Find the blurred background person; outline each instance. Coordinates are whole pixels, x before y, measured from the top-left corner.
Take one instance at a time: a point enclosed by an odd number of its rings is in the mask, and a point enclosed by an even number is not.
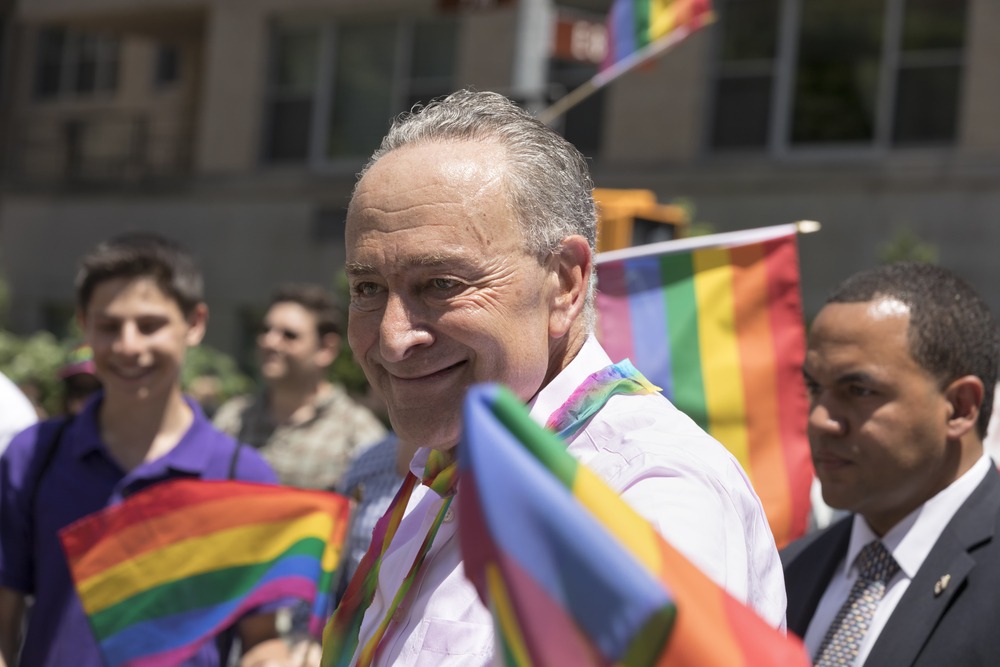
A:
[[[213,420],[218,428],[257,448],[277,472],[281,483],[302,488],[339,490],[340,481],[354,457],[386,435],[386,429],[373,413],[348,396],[344,388],[328,381],[327,374],[340,349],[341,341],[338,312],[329,294],[317,284],[289,284],[278,287],[272,295],[256,342],[263,386],[257,394],[234,398],[220,407]]]
[[[58,374],[62,385],[62,408],[64,414],[74,416],[80,413],[91,396],[102,388],[101,382],[95,374],[95,368],[92,349],[86,345],[80,345],[71,350],[67,357],[66,363],[61,367]]]

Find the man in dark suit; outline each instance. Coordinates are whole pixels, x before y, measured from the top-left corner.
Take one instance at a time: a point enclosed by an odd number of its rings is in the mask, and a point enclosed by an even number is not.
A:
[[[908,263],[883,267],[854,275],[836,289],[812,324],[803,372],[810,395],[809,434],[812,456],[827,504],[854,514],[793,544],[782,553],[788,597],[788,629],[803,637],[817,666],[1000,665],[1000,623],[995,613],[1000,599],[1000,474],[981,446],[991,412],[1000,345],[996,321],[976,292],[953,273],[939,267]]]

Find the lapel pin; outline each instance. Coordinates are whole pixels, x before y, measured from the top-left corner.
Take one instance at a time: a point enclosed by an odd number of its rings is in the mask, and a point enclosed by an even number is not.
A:
[[[934,596],[940,596],[947,587],[949,583],[951,578],[950,574],[945,574],[935,583],[934,588]]]

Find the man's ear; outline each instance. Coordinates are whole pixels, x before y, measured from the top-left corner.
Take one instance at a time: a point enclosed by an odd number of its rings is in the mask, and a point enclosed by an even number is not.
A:
[[[561,247],[552,260],[556,262],[554,269],[557,282],[557,288],[552,296],[550,307],[549,334],[552,339],[560,338],[568,333],[573,322],[578,319],[584,308],[591,278],[593,259],[589,244],[583,236],[573,235],[563,239]]]
[[[949,439],[959,439],[967,433],[975,430],[985,392],[983,382],[975,375],[966,375],[955,380],[948,385],[943,392],[951,407],[951,414],[947,423],[947,431]]]
[[[321,368],[328,368],[338,356],[342,339],[341,336],[335,333],[329,333],[321,337],[318,351],[315,356],[316,365]]]
[[[195,306],[187,317],[189,329],[186,335],[186,343],[188,347],[198,346],[204,337],[207,328],[208,314],[208,306],[204,303],[200,303]]]

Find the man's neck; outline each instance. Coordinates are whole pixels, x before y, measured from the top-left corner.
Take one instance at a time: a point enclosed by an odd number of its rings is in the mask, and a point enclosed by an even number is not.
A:
[[[305,422],[316,416],[316,401],[329,394],[332,389],[330,383],[320,380],[312,382],[294,384],[290,383],[272,384],[268,389],[268,412],[274,424],[293,424]]]
[[[187,404],[178,388],[161,401],[146,401],[118,400],[113,396],[106,396],[100,405],[99,422],[102,440],[112,456],[127,472],[145,462],[160,458],[173,449],[191,426],[194,416],[192,409]]]

